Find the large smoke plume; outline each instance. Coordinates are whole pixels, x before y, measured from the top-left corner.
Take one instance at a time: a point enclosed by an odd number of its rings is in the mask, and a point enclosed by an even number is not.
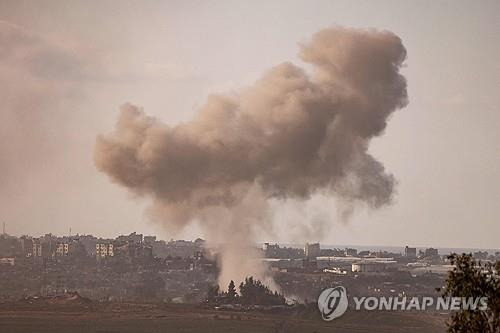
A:
[[[382,134],[391,113],[407,104],[406,82],[399,70],[406,56],[406,51],[399,37],[390,32],[370,30],[356,30],[334,27],[317,32],[310,41],[301,46],[300,58],[314,67],[312,75],[288,61],[269,70],[252,86],[238,94],[212,95],[193,120],[172,127],[146,115],[139,107],[128,104],[123,106],[114,133],[96,138],[95,161],[98,169],[135,194],[152,198],[151,217],[177,230],[195,221],[202,227],[209,242],[220,247],[221,268],[220,283],[225,285],[230,279],[239,280],[250,274],[265,280],[264,269],[250,258],[256,229],[271,230],[272,222],[268,201],[273,198],[306,200],[319,191],[328,193],[348,203],[363,202],[375,208],[391,202],[395,180],[368,151],[370,140]]]

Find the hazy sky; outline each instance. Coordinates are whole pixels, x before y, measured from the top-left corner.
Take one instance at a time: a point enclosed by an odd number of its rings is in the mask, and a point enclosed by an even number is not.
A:
[[[0,209],[0,221],[6,221],[8,233],[38,235],[48,232],[66,234],[71,226],[73,232],[110,236],[136,231],[156,234],[163,238],[173,237],[160,226],[149,222],[143,211],[147,202],[132,196],[95,169],[93,157],[96,135],[112,131],[121,104],[130,102],[143,107],[145,112],[173,124],[191,119],[210,93],[238,90],[252,83],[267,69],[284,61],[291,61],[303,66],[298,57],[298,43],[306,41],[314,32],[332,25],[390,30],[401,37],[408,53],[404,74],[408,80],[409,106],[394,113],[385,134],[373,142],[370,150],[399,181],[395,203],[378,211],[357,210],[349,223],[340,223],[332,199],[315,197],[305,212],[298,211],[291,203],[279,208],[276,214],[282,232],[272,239],[263,236],[263,241],[292,241],[313,235],[311,227],[284,231],[288,219],[304,219],[304,225],[314,226],[317,215],[332,220],[321,242],[330,244],[403,245],[500,248],[500,2],[496,1],[238,1],[1,1],[0,5]],[[196,227],[180,236],[196,238]]]

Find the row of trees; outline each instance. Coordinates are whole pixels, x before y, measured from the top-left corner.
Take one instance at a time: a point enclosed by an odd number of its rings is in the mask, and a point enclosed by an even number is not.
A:
[[[285,305],[285,300],[284,296],[276,291],[272,291],[259,280],[255,279],[252,277],[248,277],[239,285],[239,293],[237,293],[234,281],[231,280],[226,291],[221,291],[218,285],[210,287],[207,296],[207,301],[210,303],[235,304],[254,305]]]

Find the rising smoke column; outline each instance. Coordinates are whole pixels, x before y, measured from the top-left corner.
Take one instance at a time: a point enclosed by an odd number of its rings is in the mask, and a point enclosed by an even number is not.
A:
[[[211,95],[193,120],[172,127],[146,114],[138,107],[129,104],[123,105],[114,133],[96,138],[95,161],[97,168],[108,175],[112,181],[124,186],[136,195],[148,197],[153,201],[149,211],[152,218],[174,229],[180,229],[195,220],[204,228],[208,242],[221,245],[221,269],[220,284],[225,286],[230,279],[239,281],[249,274],[265,279],[263,268],[250,258],[256,229],[270,230],[273,224],[267,201],[272,198],[305,200],[318,191],[327,192],[345,202],[363,202],[374,208],[390,203],[395,185],[394,177],[386,172],[383,165],[367,152],[371,139],[382,134],[391,113],[407,104],[406,82],[399,70],[406,56],[406,51],[399,37],[390,32],[370,30],[356,30],[334,27],[315,33],[310,41],[301,46],[300,58],[314,67],[314,73],[310,75],[294,64],[285,62],[269,70],[252,86],[236,95]]]

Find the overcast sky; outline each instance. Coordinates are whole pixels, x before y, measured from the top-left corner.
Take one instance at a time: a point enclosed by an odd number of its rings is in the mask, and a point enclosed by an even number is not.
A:
[[[277,208],[278,236],[262,236],[262,241],[285,241],[306,240],[332,244],[401,245],[500,248],[500,1],[257,1],[4,1],[0,3],[0,196],[0,221],[5,222],[8,233],[38,235],[50,232],[63,235],[69,232],[111,236],[137,231],[167,239],[175,237],[143,215],[148,200],[135,198],[95,169],[93,157],[96,135],[112,131],[121,104],[130,102],[143,107],[145,112],[173,125],[191,119],[210,93],[238,90],[254,82],[266,70],[284,61],[291,61],[304,67],[297,55],[299,43],[306,41],[314,32],[332,25],[389,30],[400,36],[408,52],[404,74],[408,80],[409,106],[394,113],[384,135],[372,142],[370,150],[399,181],[394,204],[376,211],[357,210],[349,223],[340,223],[331,198],[314,197],[305,211],[299,211],[290,203]],[[332,220],[322,239],[308,239],[307,230],[286,230],[287,219],[301,219],[310,228],[318,214]],[[179,237],[197,238],[197,227],[183,231]]]

